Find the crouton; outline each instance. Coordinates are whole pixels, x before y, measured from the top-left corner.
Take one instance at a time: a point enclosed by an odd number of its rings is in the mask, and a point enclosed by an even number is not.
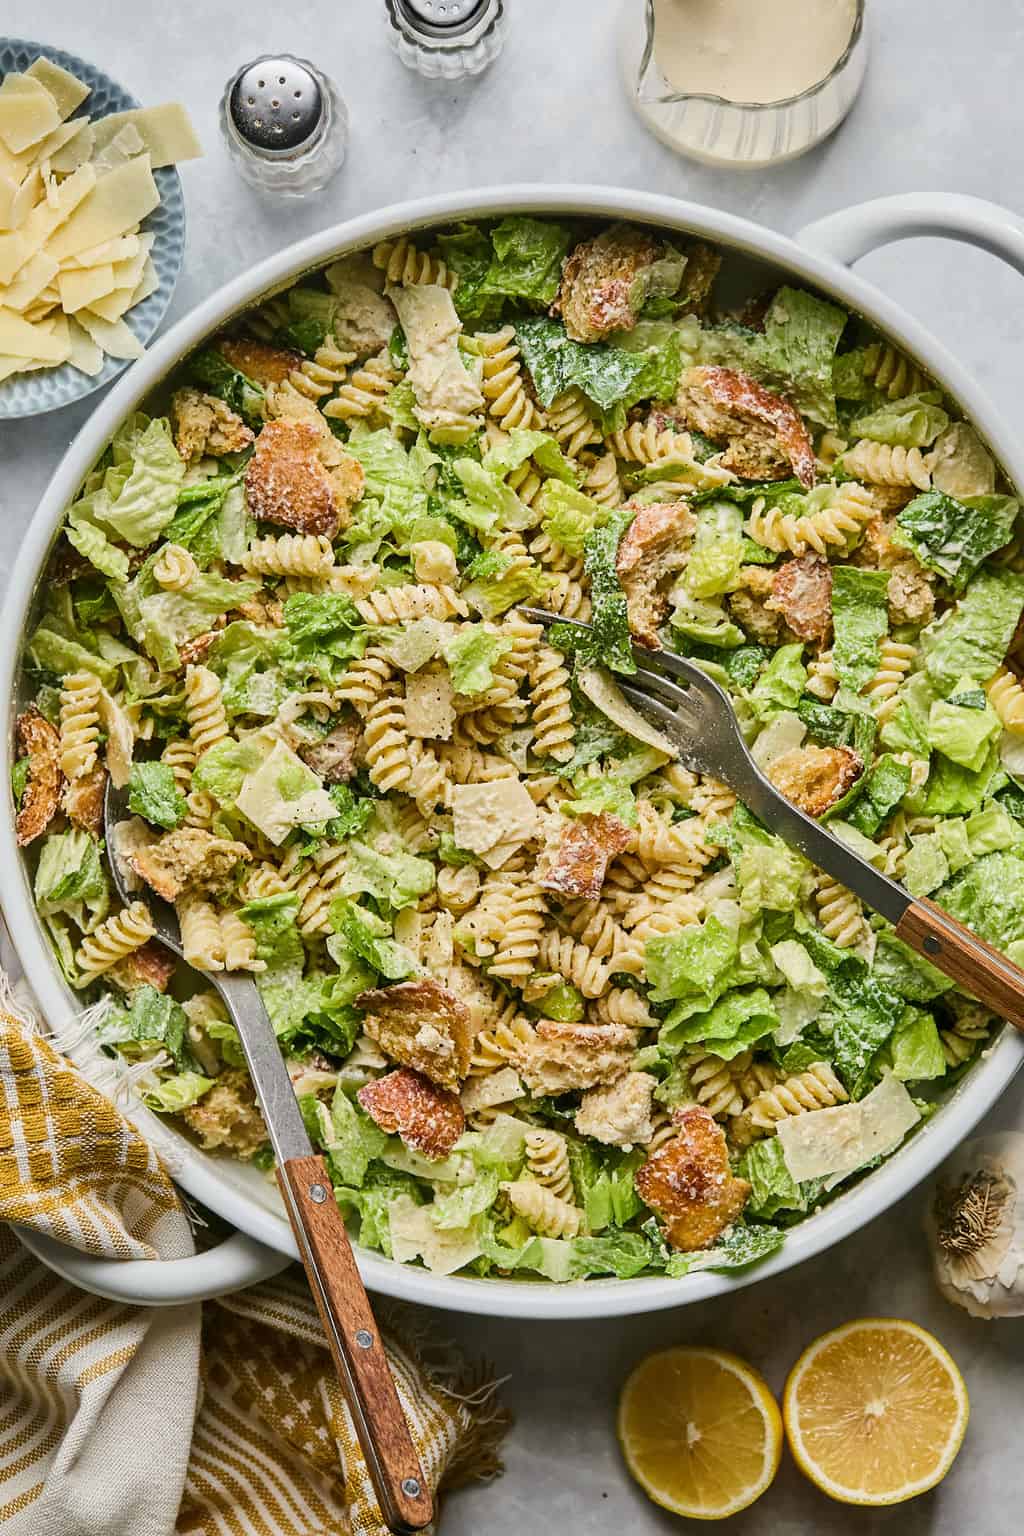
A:
[[[561,817],[557,825],[559,836],[553,848],[546,848],[537,866],[535,877],[540,886],[574,898],[595,899],[600,896],[609,863],[630,845],[633,835],[630,828],[618,818],[606,812],[594,815],[588,814],[571,821]]]
[[[178,647],[179,656],[182,666],[186,667],[190,664],[196,664],[203,661],[208,653],[213,643],[217,639],[220,628],[224,627],[224,616],[219,616],[221,620],[219,627],[202,633],[190,640],[181,642]]]
[[[172,396],[171,413],[175,443],[180,456],[187,462],[195,461],[207,453],[218,455],[239,452],[251,445],[255,434],[223,400],[186,386]]]
[[[60,765],[60,741],[58,732],[34,706],[18,716],[16,724],[16,740],[19,756],[28,760],[28,775],[16,820],[16,835],[19,846],[25,846],[44,832],[57,812],[64,780]]]
[[[255,518],[306,533],[336,535],[341,525],[341,511],[330,475],[320,456],[320,433],[316,424],[304,418],[275,420],[264,425],[256,441],[256,446],[246,468],[245,485],[249,508]]]
[[[770,646],[776,646],[782,643],[788,632],[780,613],[768,605],[774,588],[774,572],[768,567],[750,565],[741,567],[739,575],[741,586],[727,595],[726,602],[733,619],[740,625],[751,640]]]
[[[355,754],[360,732],[359,724],[341,723],[318,743],[300,748],[299,755],[325,783],[330,784],[348,782],[355,770]]]
[[[147,984],[163,994],[166,990],[177,966],[175,957],[155,941],[151,940],[140,948],[134,951],[107,972],[108,979],[128,994]]]
[[[202,1148],[207,1151],[223,1149],[242,1161],[250,1160],[269,1140],[248,1074],[243,1069],[232,1069],[222,1073],[209,1091],[193,1104],[181,1111],[185,1122],[199,1138]]]
[[[682,305],[680,314],[702,314],[706,312],[714,283],[722,263],[722,255],[712,247],[700,241],[694,241],[685,247],[686,264],[682,284],[674,297],[676,302]]]
[[[442,1087],[457,1092],[461,1081],[468,1073],[473,1033],[470,1011],[464,1002],[434,978],[424,977],[361,993],[356,1002],[366,1013],[364,1031],[390,1058],[421,1073]]]
[[[861,542],[853,556],[853,563],[890,571],[890,577],[887,596],[890,625],[912,624],[916,626],[927,624],[934,615],[935,602],[932,577],[920,564],[909,550],[893,542],[892,533],[896,525],[893,517],[879,516],[867,524]],[[876,488],[871,489],[874,498]]]
[[[625,1025],[570,1023],[540,1018],[531,1036],[517,1048],[512,1063],[533,1093],[557,1095],[575,1089],[586,1089],[613,1082],[628,1071],[636,1046],[636,1033]]]
[[[380,1128],[389,1134],[398,1134],[405,1144],[428,1159],[438,1161],[448,1156],[465,1128],[465,1113],[456,1094],[437,1085],[427,1077],[407,1067],[403,1067],[361,1087],[356,1096],[361,1106]]]
[[[640,643],[652,649],[660,648],[658,628],[668,608],[667,579],[683,567],[688,557],[690,541],[696,525],[693,515],[682,501],[640,504],[635,517],[619,545],[616,562],[616,571],[627,600],[630,629]]]
[[[747,374],[723,367],[703,366],[690,369],[681,380],[676,402],[688,424],[713,440],[728,439],[728,445],[719,462],[746,479],[776,479],[792,472],[808,489],[816,483],[816,461],[812,441],[799,413],[789,401],[769,391]]]
[[[565,262],[556,307],[562,314],[568,336],[577,341],[595,342],[615,331],[634,327],[649,290],[642,274],[667,255],[664,242],[644,230],[618,223],[575,247]]]
[[[787,751],[773,761],[767,771],[768,778],[787,799],[811,816],[820,817],[843,797],[863,771],[864,764],[859,754],[849,747],[822,747],[808,745]]]
[[[750,1183],[732,1176],[724,1132],[704,1106],[692,1105],[674,1111],[673,1119],[679,1131],[642,1165],[634,1177],[636,1191],[666,1222],[665,1235],[670,1246],[687,1253],[709,1247],[740,1215],[751,1193]]]
[[[654,1090],[658,1080],[647,1072],[629,1071],[614,1083],[592,1089],[584,1094],[574,1120],[575,1128],[581,1135],[588,1136],[604,1144],[627,1148],[649,1141],[655,1131],[651,1115]]]
[[[102,832],[104,799],[108,771],[99,763],[85,775],[66,784],[62,798],[62,808],[72,823],[96,836]]]
[[[244,337],[224,337],[218,339],[215,345],[231,366],[255,383],[263,387],[282,383],[293,371],[301,366],[303,358],[299,352]]]
[[[242,843],[219,837],[202,829],[184,826],[165,834],[152,844],[133,853],[128,861],[139,876],[160,896],[174,902],[186,890],[213,890],[224,886],[240,861],[251,861],[251,851]]]
[[[832,625],[832,574],[829,562],[816,555],[807,554],[785,562],[773,571],[771,592],[765,606],[782,614],[790,630],[801,640],[826,640]]]

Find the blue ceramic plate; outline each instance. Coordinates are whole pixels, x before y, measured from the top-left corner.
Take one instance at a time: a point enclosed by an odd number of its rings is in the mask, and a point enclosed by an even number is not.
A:
[[[167,310],[182,266],[185,240],[185,210],[180,176],[172,166],[153,172],[161,199],[160,205],[142,222],[142,229],[156,235],[151,255],[159,277],[159,288],[123,317],[143,345],[154,336]],[[19,375],[0,381],[0,420],[25,417],[47,412],[77,401],[109,383],[128,366],[128,361],[106,357],[102,371],[93,378],[66,364]],[[0,80],[10,71],[25,71],[41,53],[76,76],[92,90],[75,116],[86,115],[93,119],[140,106],[138,100],[90,63],[58,49],[24,40],[0,37]]]

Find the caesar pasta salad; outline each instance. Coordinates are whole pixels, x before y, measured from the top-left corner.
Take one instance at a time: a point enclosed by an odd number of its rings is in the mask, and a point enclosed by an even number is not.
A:
[[[728,690],[757,762],[785,794],[916,895],[924,894],[1018,960],[1024,951],[1023,560],[1017,504],[984,444],[936,384],[862,321],[812,292],[784,285],[732,313],[715,303],[720,254],[701,241],[638,226],[516,216],[397,238],[331,264],[248,313],[185,360],[161,395],[126,421],[68,509],[28,651],[13,775],[19,841],[32,849],[35,901],[66,979],[86,1000],[107,999],[96,1029],[154,1110],[172,1117],[205,1149],[270,1167],[271,1153],[235,1031],[205,973],[252,972],[287,1060],[305,1120],[360,1244],[441,1272],[574,1279],[743,1266],[775,1250],[790,1227],[900,1144],[989,1040],[996,1021],[763,825],[720,782],[688,772],[627,706],[613,679],[634,669],[632,646],[670,647],[696,660]],[[190,970],[155,944],[147,898],[175,904]],[[126,789],[132,815],[106,849],[101,810],[106,780]],[[135,899],[122,909],[110,889],[109,857],[131,873]],[[593,626],[540,628],[530,604]]]

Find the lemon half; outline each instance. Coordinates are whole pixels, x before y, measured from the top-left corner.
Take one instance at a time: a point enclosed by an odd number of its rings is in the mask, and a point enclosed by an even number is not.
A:
[[[805,1350],[788,1377],[784,1397],[785,1426],[791,1450],[802,1471],[823,1491],[839,1501],[864,1505],[888,1505],[908,1500],[935,1486],[949,1470],[959,1450],[968,1423],[969,1401],[965,1384],[951,1356],[932,1335],[914,1323],[893,1319],[865,1319],[851,1322],[821,1336]]]
[[[629,1471],[653,1501],[674,1513],[694,1519],[714,1520],[730,1516],[751,1505],[770,1485],[778,1469],[783,1437],[779,1409],[764,1379],[735,1355],[710,1349],[679,1347],[646,1357],[633,1371],[620,1394],[617,1431]]]

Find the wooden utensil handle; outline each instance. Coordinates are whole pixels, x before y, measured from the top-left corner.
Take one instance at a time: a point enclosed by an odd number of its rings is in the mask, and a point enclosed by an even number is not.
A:
[[[390,1371],[386,1355],[355,1260],[324,1160],[319,1154],[289,1159],[276,1173],[339,1376],[348,1389],[347,1397],[384,1519],[390,1530],[401,1533],[422,1530],[433,1518],[433,1504]]]
[[[909,906],[895,927],[896,935],[964,990],[1024,1032],[1024,972],[996,950],[926,898],[919,898]]]

